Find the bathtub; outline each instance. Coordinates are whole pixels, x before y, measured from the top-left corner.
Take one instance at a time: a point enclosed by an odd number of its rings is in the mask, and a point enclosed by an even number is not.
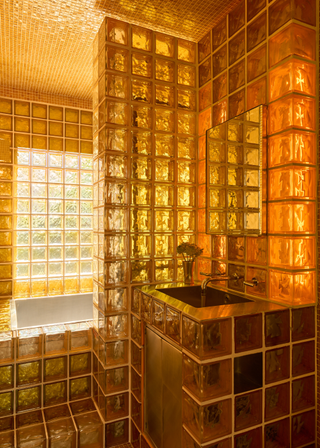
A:
[[[69,323],[85,321],[89,321],[93,319],[93,293],[78,294],[61,296],[55,296],[12,300],[11,305],[11,326],[12,330],[21,329],[21,328],[42,326],[65,323]]]

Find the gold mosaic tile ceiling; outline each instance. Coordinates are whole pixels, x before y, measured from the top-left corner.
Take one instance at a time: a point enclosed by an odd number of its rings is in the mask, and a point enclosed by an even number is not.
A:
[[[110,16],[169,34],[198,42],[239,0],[66,0],[2,0],[0,8],[0,85],[6,87],[85,99],[92,99],[92,43],[104,16]]]

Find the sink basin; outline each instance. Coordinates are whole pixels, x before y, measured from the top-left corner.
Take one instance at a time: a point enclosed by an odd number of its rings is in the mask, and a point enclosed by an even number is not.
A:
[[[201,308],[201,285],[191,286],[159,289],[157,290],[171,297],[179,300],[183,302],[196,308]],[[239,296],[209,287],[207,287],[206,301],[205,306],[208,307],[241,303],[252,302],[252,300]]]

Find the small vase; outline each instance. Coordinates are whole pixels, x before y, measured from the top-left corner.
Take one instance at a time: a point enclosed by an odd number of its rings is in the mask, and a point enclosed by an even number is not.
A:
[[[184,283],[187,284],[194,284],[193,277],[194,261],[183,261],[184,280]]]

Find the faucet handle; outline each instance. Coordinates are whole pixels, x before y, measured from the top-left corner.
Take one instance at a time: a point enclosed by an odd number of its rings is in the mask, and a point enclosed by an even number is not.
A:
[[[208,277],[212,277],[214,275],[212,273],[208,273],[200,272],[200,276],[201,275]]]
[[[255,278],[252,278],[251,282],[245,281],[243,281],[243,284],[250,287],[253,287],[258,285],[259,281],[254,277]]]

